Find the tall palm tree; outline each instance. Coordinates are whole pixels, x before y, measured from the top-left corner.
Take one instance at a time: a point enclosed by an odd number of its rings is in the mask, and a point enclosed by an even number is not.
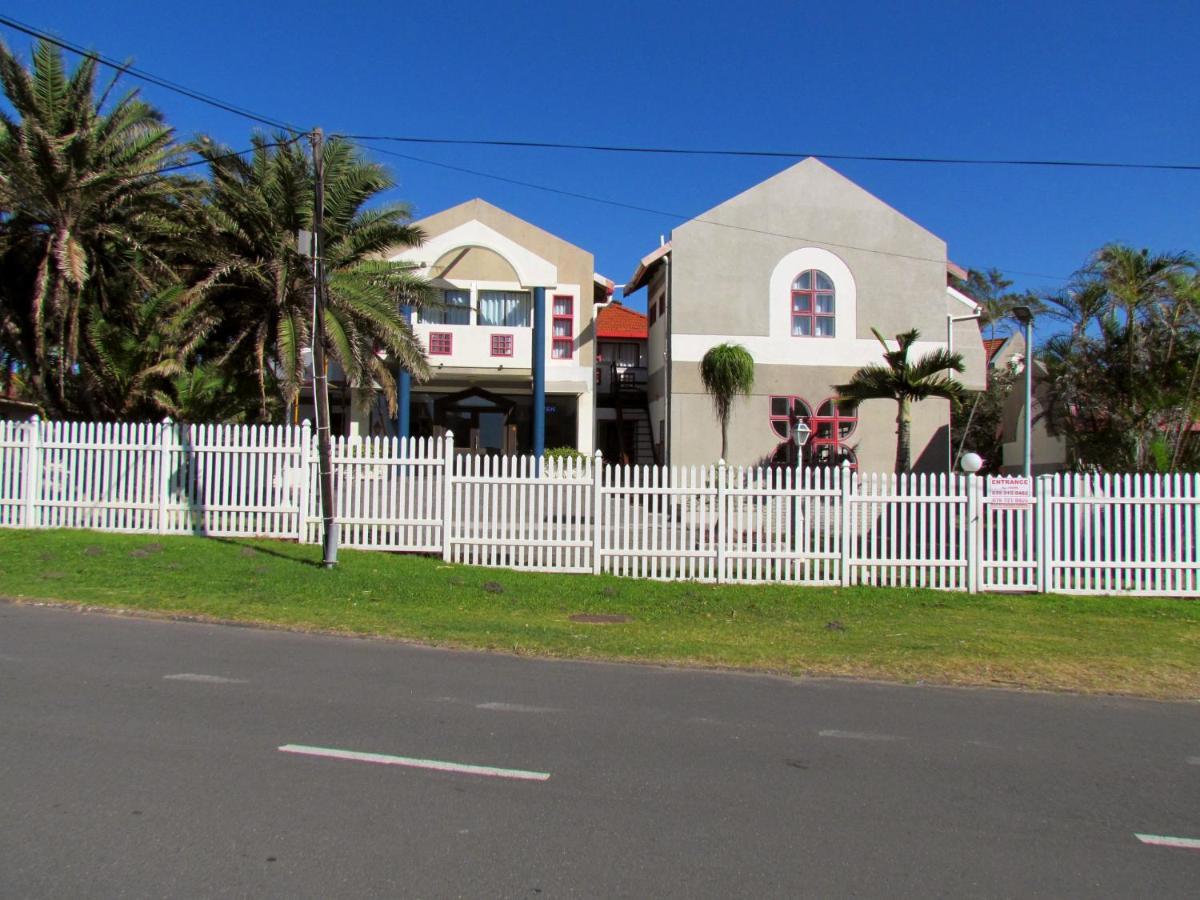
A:
[[[268,386],[276,382],[285,403],[295,403],[304,377],[300,350],[310,344],[312,329],[312,281],[309,261],[297,246],[297,232],[312,229],[314,184],[313,168],[300,138],[255,136],[249,160],[207,141],[201,142],[196,151],[209,162],[211,178],[205,205],[208,222],[206,272],[192,292],[213,309],[230,352],[246,354],[251,361],[260,385],[260,419],[269,417]],[[328,302],[323,322],[329,352],[354,386],[379,385],[393,411],[396,403],[395,381],[385,357],[421,379],[429,373],[423,348],[399,310],[401,304],[422,305],[429,291],[425,283],[413,274],[411,265],[386,262],[384,251],[419,245],[424,236],[411,223],[408,205],[395,203],[364,207],[395,184],[384,168],[365,160],[350,143],[334,139],[325,145],[324,255],[328,276]]]
[[[53,45],[42,41],[34,49],[31,70],[0,42],[0,83],[12,112],[0,111],[0,249],[4,276],[0,332],[7,351],[20,360],[28,390],[50,410],[65,411],[68,388],[87,321],[124,302],[130,272],[148,289],[156,279],[173,277],[167,258],[184,229],[178,222],[178,196],[190,182],[161,173],[185,156],[159,112],[141,100],[135,89],[113,99],[116,78],[96,93],[96,60],[86,56],[69,75],[64,69],[61,51]]]
[[[1042,311],[1043,301],[1031,292],[1014,292],[1009,290],[1014,282],[1004,277],[1000,270],[993,268],[983,271],[970,268],[967,279],[956,279],[957,287],[977,301],[981,305],[980,326],[989,328],[989,338],[995,338],[997,326],[1001,327],[1004,333],[1009,333],[1016,321],[1012,312],[1018,307],[1027,306],[1036,314]]]
[[[1185,253],[1153,253],[1113,243],[1100,249],[1063,292],[1048,297],[1054,315],[1070,324],[1069,332],[1048,340],[1043,353],[1051,386],[1047,413],[1050,429],[1067,437],[1069,450],[1080,464],[1115,470],[1151,471],[1182,464],[1194,417],[1200,368],[1196,339],[1200,310],[1196,259]]]
[[[754,381],[754,360],[744,346],[727,343],[712,347],[704,356],[700,365],[701,378],[706,391],[710,394],[721,428],[721,459],[727,459],[727,426],[733,403],[737,396],[750,394]]]
[[[839,401],[855,404],[874,399],[894,400],[897,404],[897,444],[895,466],[896,475],[906,473],[911,469],[911,403],[934,397],[955,400],[960,398],[962,389],[960,383],[949,376],[948,372],[964,372],[961,354],[950,354],[944,349],[935,350],[914,361],[909,360],[910,349],[920,337],[916,328],[896,336],[897,348],[892,350],[877,329],[871,329],[883,348],[885,365],[872,364],[859,369],[846,384],[837,386]]]

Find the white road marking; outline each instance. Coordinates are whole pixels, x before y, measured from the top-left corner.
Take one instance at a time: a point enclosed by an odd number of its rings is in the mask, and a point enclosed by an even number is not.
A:
[[[171,680],[215,684],[245,684],[249,682],[243,679],[229,678],[213,675],[189,673],[182,673],[164,676],[164,680]]]
[[[832,729],[818,731],[819,736],[824,737],[870,741],[889,741],[904,740],[904,738],[892,735],[864,732],[847,731]]]
[[[288,744],[278,747],[280,752],[345,760],[474,775],[532,781],[547,781],[551,777],[550,773],[449,762],[327,748]]]
[[[500,702],[489,702],[475,705],[477,709],[512,712],[541,713],[549,713],[561,711],[559,709]]]
[[[1143,843],[1152,845],[1186,849],[1193,849],[1200,850],[1200,839],[1154,835],[1135,833],[1135,837]]]
[[[1190,756],[1187,760],[1188,764],[1193,765],[1200,766],[1200,756]]]

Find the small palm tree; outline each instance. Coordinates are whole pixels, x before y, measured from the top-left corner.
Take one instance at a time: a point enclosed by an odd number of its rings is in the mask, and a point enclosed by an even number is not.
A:
[[[156,417],[170,411],[159,399],[172,380],[184,372],[188,361],[203,340],[210,326],[200,306],[182,303],[183,287],[177,285],[142,298],[127,317],[98,318],[88,323],[80,360],[79,404],[94,418],[132,419]]]
[[[295,404],[303,378],[301,350],[312,343],[312,281],[309,261],[297,248],[297,231],[312,229],[314,181],[311,162],[299,141],[282,136],[272,141],[258,134],[248,161],[206,141],[197,150],[210,164],[211,182],[204,211],[208,222],[206,273],[192,293],[213,309],[222,341],[252,361],[260,386],[260,418],[269,418],[268,386],[278,384],[284,403]],[[429,373],[424,350],[400,310],[401,304],[421,306],[428,292],[427,284],[412,273],[412,266],[384,261],[384,253],[420,244],[424,235],[410,223],[409,207],[395,203],[364,207],[395,184],[383,168],[362,158],[356,149],[345,141],[331,140],[325,146],[325,260],[328,277],[328,301],[323,322],[330,355],[341,367],[351,386],[379,385],[394,412],[396,401],[395,382],[384,356],[419,378]]]
[[[700,365],[701,378],[706,391],[710,394],[721,428],[721,459],[727,458],[727,425],[733,402],[738,395],[749,395],[754,383],[754,360],[744,346],[727,343],[712,347],[704,356]]]
[[[961,354],[948,354],[944,349],[936,350],[910,363],[909,352],[920,336],[916,328],[896,336],[898,349],[889,349],[887,342],[877,330],[871,329],[884,349],[885,365],[873,364],[859,369],[846,384],[836,386],[840,402],[858,404],[866,400],[881,399],[893,400],[898,404],[895,472],[902,475],[911,468],[910,434],[911,428],[911,403],[934,397],[952,400],[959,399],[962,391],[960,383],[949,376],[948,371],[961,373],[964,369]]]

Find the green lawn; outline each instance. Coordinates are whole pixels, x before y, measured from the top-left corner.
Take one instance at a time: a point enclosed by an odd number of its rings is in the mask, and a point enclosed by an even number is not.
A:
[[[1014,686],[1172,698],[1200,699],[1200,603],[1180,600],[985,595],[884,588],[839,589],[661,583],[620,578],[543,574],[444,565],[440,560],[396,554],[344,551],[334,572],[319,568],[320,548],[280,542],[120,535],[74,531],[18,531],[0,530],[0,597],[55,601],[311,629],[412,639],[437,644],[563,657],[664,662],[803,674],[847,675],[905,681]],[[629,617],[625,622],[589,623],[570,620],[580,614]]]

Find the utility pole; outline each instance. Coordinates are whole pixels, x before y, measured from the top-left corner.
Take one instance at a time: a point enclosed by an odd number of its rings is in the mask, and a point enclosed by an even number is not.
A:
[[[1029,306],[1020,306],[1013,309],[1013,315],[1024,327],[1025,335],[1024,396],[1023,446],[1022,475],[1027,478],[1031,477],[1032,463],[1032,419],[1033,335],[1033,313]]]
[[[323,216],[324,188],[323,134],[321,128],[315,128],[311,136],[315,183],[312,242],[313,311],[312,350],[314,403],[317,421],[318,459],[323,528],[322,532],[323,568],[332,568],[337,563],[338,525],[334,517],[335,501],[331,454],[331,434],[324,322],[326,281],[325,277]]]

